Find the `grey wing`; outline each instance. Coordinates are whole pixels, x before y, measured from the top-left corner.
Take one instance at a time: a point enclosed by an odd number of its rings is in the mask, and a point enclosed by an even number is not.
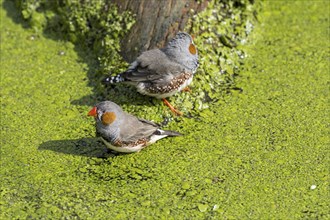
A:
[[[161,126],[159,124],[151,121],[145,120],[147,119],[142,119],[138,118],[138,120],[145,124],[148,124],[158,128]]]
[[[180,65],[170,60],[162,51],[158,49],[147,51],[143,53],[138,57],[136,61],[132,63],[128,70],[122,74],[123,77],[131,81],[139,82],[146,81],[151,81],[155,83],[159,83],[171,81],[174,77],[180,74],[184,71],[184,68]]]
[[[120,138],[122,142],[129,143],[134,142],[140,139],[149,137],[157,130],[159,126],[155,123],[143,119],[139,119],[134,116],[127,114],[125,117],[124,121],[120,127]]]

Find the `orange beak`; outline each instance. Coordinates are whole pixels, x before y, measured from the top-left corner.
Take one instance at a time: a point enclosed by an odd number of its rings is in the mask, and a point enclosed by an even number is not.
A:
[[[98,108],[94,107],[88,112],[88,116],[91,116],[96,117],[97,115],[97,109]]]

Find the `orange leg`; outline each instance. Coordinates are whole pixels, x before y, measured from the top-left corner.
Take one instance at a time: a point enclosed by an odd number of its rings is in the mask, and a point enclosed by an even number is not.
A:
[[[191,93],[193,91],[188,87],[189,86],[185,87],[182,91]]]
[[[178,116],[182,116],[183,114],[183,113],[174,108],[164,97],[162,100],[164,104],[168,106],[172,112]]]

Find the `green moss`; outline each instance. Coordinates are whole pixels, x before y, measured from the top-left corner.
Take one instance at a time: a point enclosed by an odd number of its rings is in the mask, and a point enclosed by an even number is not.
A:
[[[1,10],[1,106],[0,215],[0,219],[51,219],[69,218],[92,219],[206,219],[210,218],[219,219],[326,219],[330,218],[329,195],[329,129],[325,122],[329,120],[329,81],[327,60],[329,56],[328,15],[329,2],[265,2],[263,11],[258,15],[260,22],[245,46],[240,46],[247,56],[240,68],[240,76],[235,79],[235,87],[242,88],[229,93],[214,93],[216,99],[208,103],[209,107],[190,118],[175,118],[166,128],[182,132],[186,136],[164,139],[136,154],[118,155],[106,153],[103,144],[94,139],[93,120],[86,115],[92,103],[103,97],[104,91],[96,92],[88,79],[90,72],[98,66],[87,59],[73,43],[53,39],[43,35],[36,35],[35,30],[26,29],[11,1],[4,1]],[[160,119],[169,112],[155,101],[132,95],[121,103],[126,110],[149,119]],[[183,100],[189,99],[190,94],[184,93],[175,98]],[[121,87],[116,90],[126,94],[125,87]],[[140,112],[133,112],[135,103]],[[193,86],[198,89],[198,79]]]

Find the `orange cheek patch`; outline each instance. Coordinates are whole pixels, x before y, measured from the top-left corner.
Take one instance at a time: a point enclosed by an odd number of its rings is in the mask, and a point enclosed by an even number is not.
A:
[[[110,125],[116,118],[116,116],[114,112],[105,112],[102,116],[102,123],[105,125]]]
[[[191,44],[190,44],[189,48],[189,52],[194,55],[198,52],[197,51],[195,45]]]

